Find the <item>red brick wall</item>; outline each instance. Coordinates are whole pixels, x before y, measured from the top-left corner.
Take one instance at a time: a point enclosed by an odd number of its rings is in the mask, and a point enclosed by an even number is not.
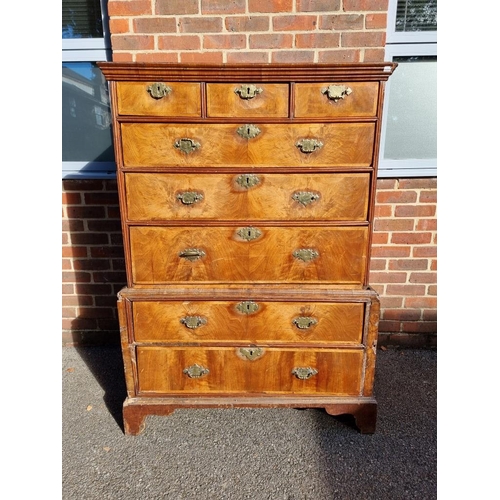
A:
[[[108,7],[114,61],[140,61],[233,63],[294,62],[364,62],[383,61],[387,15],[387,0],[109,0]],[[422,346],[435,345],[436,334],[436,179],[380,179],[378,185],[373,255],[369,280],[381,296],[380,342],[387,344]],[[63,180],[63,344],[117,342],[116,294],[126,282],[116,182],[99,180]]]

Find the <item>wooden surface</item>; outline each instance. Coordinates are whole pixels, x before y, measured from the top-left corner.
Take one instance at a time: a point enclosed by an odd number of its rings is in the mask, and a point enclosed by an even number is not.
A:
[[[322,407],[332,415],[351,413],[362,433],[375,431],[377,407],[373,392],[380,307],[377,294],[367,287],[372,233],[384,83],[397,65],[392,63],[297,65],[196,65],[117,63],[98,63],[110,83],[114,138],[128,286],[119,293],[118,308],[128,397],[123,406],[126,434],[140,433],[146,414],[167,415],[177,408],[253,406],[258,407]],[[172,90],[159,100],[151,97],[148,86],[166,83]],[[312,152],[301,152],[297,145],[305,139],[315,139],[322,147]],[[242,99],[234,89],[254,85],[260,90],[251,99]],[[315,251],[315,258],[306,262],[293,255],[298,249]],[[324,90],[331,85],[342,86],[344,96],[333,99]],[[297,367],[315,371],[310,378],[302,380],[292,373]],[[182,150],[176,145],[188,139],[194,150]],[[242,137],[239,130],[258,130],[255,137]]]

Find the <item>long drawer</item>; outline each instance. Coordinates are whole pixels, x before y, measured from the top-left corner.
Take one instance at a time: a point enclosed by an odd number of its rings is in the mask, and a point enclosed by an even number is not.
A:
[[[355,285],[362,285],[365,278],[369,231],[367,226],[351,227],[270,227],[265,226],[249,227],[209,227],[203,226],[177,227],[133,226],[129,228],[133,283],[137,285],[168,284],[174,282],[288,282],[325,282]]]
[[[226,301],[185,301],[137,301],[133,303],[133,337],[136,342],[193,343],[201,342],[205,344],[223,342],[281,344],[286,343],[304,345],[313,343],[327,346],[337,344],[361,344],[362,340],[365,307],[363,303],[277,302],[256,300]]]
[[[246,393],[282,394],[286,393],[307,394],[326,394],[344,396],[358,396],[361,392],[364,354],[362,350],[336,349],[289,349],[246,347],[214,347],[198,348],[138,346],[137,351],[138,395],[157,394],[175,394]]]
[[[296,175],[263,173],[222,174],[192,173],[171,175],[160,173],[127,173],[125,177],[127,212],[127,216],[130,221],[156,221],[197,219],[210,220],[309,220],[362,221],[367,220],[369,196],[370,173],[345,173],[325,174],[305,173]]]
[[[267,124],[257,123],[253,129],[249,124],[201,124],[121,123],[121,129],[124,167],[144,168],[149,167],[180,167],[240,166],[305,167],[370,167],[372,163],[375,122],[359,123]],[[256,136],[249,138],[241,136],[248,133]]]

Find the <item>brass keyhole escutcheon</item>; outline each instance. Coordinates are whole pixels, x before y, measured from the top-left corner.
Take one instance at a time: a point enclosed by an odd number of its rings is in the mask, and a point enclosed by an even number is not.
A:
[[[165,84],[160,82],[157,82],[147,87],[147,90],[154,99],[160,99],[166,96],[172,92],[171,88]]]
[[[247,139],[251,139],[257,137],[261,132],[261,130],[256,126],[252,124],[245,124],[247,125],[240,126],[237,130],[238,135],[243,138]]]
[[[243,99],[247,100],[252,99],[257,95],[263,92],[263,89],[252,84],[243,84],[238,88],[234,89],[234,92],[242,99]]]
[[[237,231],[238,236],[243,239],[247,241],[249,241],[254,240],[258,238],[262,235],[262,230],[261,232],[258,228],[250,227],[244,227]]]
[[[257,185],[261,182],[258,176],[254,174],[242,174],[236,178],[236,182],[239,186],[243,188],[248,189]]]
[[[258,304],[252,301],[244,301],[237,304],[236,308],[240,313],[245,314],[252,314],[256,312],[259,308]]]
[[[252,347],[248,348],[240,348],[239,351],[240,355],[249,360],[252,361],[259,358],[260,357],[264,354],[264,350],[261,348],[255,347]]]

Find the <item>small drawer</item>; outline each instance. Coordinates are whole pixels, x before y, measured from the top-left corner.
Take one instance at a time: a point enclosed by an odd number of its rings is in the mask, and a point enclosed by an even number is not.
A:
[[[194,394],[235,393],[313,394],[348,396],[357,396],[361,394],[362,371],[364,354],[362,350],[346,349],[284,349],[257,346],[227,347],[213,347],[199,348],[138,346],[137,353],[138,395],[157,394]]]
[[[224,283],[245,282],[331,283],[361,287],[365,280],[368,233],[368,226],[338,227],[283,227],[254,225],[241,227],[213,226],[169,227],[135,226],[129,227],[133,283],[137,285],[205,282],[220,282]]]
[[[201,92],[199,83],[157,82],[117,82],[117,100],[118,114],[122,115],[141,116],[197,117],[201,117]]]
[[[286,344],[331,346],[337,344],[351,344],[360,345],[362,341],[365,308],[363,303],[282,302],[266,301],[257,299],[236,301],[185,301],[133,301],[133,336],[135,341],[141,343],[161,342],[174,344],[189,343],[217,344],[234,342],[251,344],[256,343],[264,343],[269,345]]]
[[[256,173],[228,174],[186,173],[173,175],[162,173],[125,173],[127,215],[129,221],[210,220],[298,220],[367,221],[370,179],[370,173],[344,173],[322,174],[301,173],[292,174]]]
[[[295,117],[300,118],[366,117],[376,116],[379,87],[378,82],[363,82],[329,83],[296,83],[295,88]]]
[[[286,84],[221,84],[209,83],[207,86],[207,113],[208,117],[287,117],[289,112],[288,109],[289,86]]]
[[[197,167],[228,166],[295,167],[368,167],[372,165],[373,148],[375,133],[375,123],[321,123],[284,125],[259,123],[253,124],[198,124],[194,125],[151,123],[121,123],[124,166],[136,168],[160,167]]]

